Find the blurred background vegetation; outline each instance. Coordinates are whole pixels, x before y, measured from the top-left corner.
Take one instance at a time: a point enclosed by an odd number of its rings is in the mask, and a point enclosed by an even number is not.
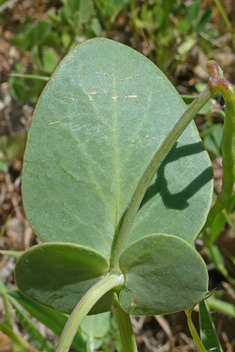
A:
[[[35,105],[43,88],[61,59],[78,44],[87,39],[98,37],[106,37],[124,43],[142,53],[155,63],[168,77],[188,105],[204,88],[208,78],[206,63],[208,59],[215,59],[223,70],[225,77],[235,84],[235,0],[43,0],[0,0],[0,227],[0,249],[5,250],[13,250],[22,251],[39,242],[25,218],[20,191],[22,160],[29,127]],[[217,287],[216,298],[210,302],[218,335],[224,350],[231,352],[235,350],[235,237],[234,210],[235,196],[227,208],[216,220],[209,232],[211,240],[208,242],[204,233],[196,242],[198,249],[207,263],[210,276],[210,289]],[[167,317],[145,318],[133,318],[133,323],[140,351],[193,351],[184,314],[178,313]],[[215,193],[220,192],[222,173],[221,142],[224,116],[223,99],[219,96],[207,104],[195,119],[204,144],[212,160],[215,176]],[[95,348],[104,351],[121,351],[120,343],[115,322],[109,315],[109,325],[99,337]],[[11,311],[12,320],[9,318],[4,299],[0,304],[0,320],[4,322],[12,321],[12,329],[20,336],[24,336],[31,344],[35,342],[19,315]],[[0,279],[9,290],[15,286],[13,274],[15,259],[2,253],[0,257]],[[11,351],[18,346],[12,339],[7,338],[5,333],[0,335],[0,351]],[[57,338],[43,325],[34,321],[41,334],[53,342]],[[193,316],[198,317],[196,308]]]

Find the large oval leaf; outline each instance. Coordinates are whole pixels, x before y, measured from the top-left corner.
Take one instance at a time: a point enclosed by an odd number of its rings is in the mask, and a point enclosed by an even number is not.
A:
[[[202,224],[206,221],[208,206],[211,201],[211,195],[209,192],[213,175],[211,167],[206,167],[204,148],[200,142],[186,145],[182,145],[182,138],[180,140],[167,157],[161,166],[155,178],[147,191],[132,227],[130,235],[127,240],[127,245],[140,238],[145,234],[150,234],[155,232],[172,234],[182,238],[188,242],[192,242],[198,236]],[[208,194],[207,200],[204,194]],[[203,164],[205,168],[203,171]]]
[[[153,234],[144,237],[134,242],[122,252],[120,259],[120,266],[125,277],[125,282],[120,294],[120,305],[127,313],[135,315],[152,315],[173,313],[187,308],[196,303],[204,297],[207,292],[208,287],[208,278],[206,265],[196,250],[189,244],[180,238],[174,236],[162,234]]]
[[[78,302],[89,289],[98,281],[103,278],[104,274],[108,271],[109,265],[108,261],[97,252],[91,249],[74,244],[62,243],[46,243],[33,247],[21,256],[17,263],[15,271],[17,286],[25,295],[39,303],[44,304],[56,310],[66,313],[71,313]],[[101,313],[110,310],[113,303],[113,292],[109,292],[93,308],[91,313]]]
[[[75,243],[95,249],[108,258],[115,230],[127,206],[143,172],[159,146],[185,109],[185,105],[172,85],[158,68],[149,60],[134,50],[116,42],[105,39],[94,39],[76,47],[62,62],[47,85],[37,105],[30,131],[24,160],[23,177],[23,198],[27,216],[37,235],[44,241],[68,242]],[[204,223],[206,214],[211,202],[211,172],[207,170],[210,164],[208,157],[201,147],[194,124],[191,124],[181,137],[176,148],[171,153],[170,161],[159,178],[159,182],[136,218],[135,230],[128,241],[131,242],[147,233],[158,232],[167,232],[191,241],[196,235]]]

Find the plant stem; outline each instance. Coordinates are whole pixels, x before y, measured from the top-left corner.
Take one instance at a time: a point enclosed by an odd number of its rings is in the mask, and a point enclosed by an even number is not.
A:
[[[231,31],[232,31],[232,26],[228,17],[226,11],[225,11],[223,6],[219,0],[214,0],[215,3],[223,18],[228,30]]]
[[[227,222],[231,228],[234,233],[235,233],[235,227],[232,220],[231,221],[230,214],[225,210],[227,209],[223,209],[223,210],[222,212]]]
[[[235,178],[235,166],[234,168],[235,158],[234,148],[235,142],[235,123],[229,118],[227,113],[224,122],[223,136],[222,143],[223,167],[223,171],[222,186],[221,193],[217,197],[216,201],[212,207],[210,211],[204,228],[211,226],[215,219],[218,214],[224,209],[226,205],[228,200],[232,198]]]
[[[222,16],[224,21],[226,25],[228,30],[230,31],[232,38],[231,37],[232,41],[232,43],[234,50],[235,48],[235,43],[233,29],[232,25],[228,17],[223,5],[221,4],[220,0],[214,0],[215,3]]]
[[[19,259],[19,258],[24,252],[24,251],[4,250],[0,250],[0,254],[3,255],[4,255],[18,259]]]
[[[1,322],[0,323],[0,331],[1,331],[6,335],[14,342],[20,346],[25,349],[26,352],[36,352],[38,351],[35,347],[31,345],[20,336],[14,333],[12,329],[6,325]]]
[[[233,195],[233,190],[235,179],[235,89],[233,85],[228,81],[226,79],[220,78],[218,65],[214,61],[210,61],[206,64],[208,68],[211,73],[211,77],[209,81],[210,86],[211,90],[215,93],[220,90],[224,98],[226,104],[225,109],[225,116],[223,130],[222,146],[223,166],[223,170],[222,189],[210,211],[205,226],[204,224],[204,229],[207,227],[212,225],[216,217],[225,207],[228,201]]]
[[[115,314],[118,324],[120,334],[122,342],[124,352],[138,352],[131,322],[130,317],[126,312],[125,313],[119,305],[115,310]]]
[[[46,76],[43,76],[31,74],[17,73],[13,73],[8,75],[11,77],[16,77],[28,79],[34,79],[38,80],[49,81],[50,77]]]
[[[229,274],[225,266],[223,257],[219,249],[215,244],[211,243],[210,239],[209,237],[209,241],[205,242],[206,247],[206,251],[208,255],[217,268],[227,280],[234,289],[235,287],[235,280]]]
[[[0,278],[0,292],[3,299],[3,300],[5,311],[7,323],[7,326],[11,329],[13,329],[12,320],[9,308],[7,297],[6,298],[7,289],[2,280]]]
[[[2,296],[2,298],[3,300],[5,313],[6,317],[7,325],[12,329],[13,329],[12,320],[9,308],[8,302],[6,297],[3,293]]]
[[[207,352],[199,336],[191,318],[191,308],[185,310],[185,313],[187,317],[187,321],[190,332],[193,338],[198,350],[198,352]]]
[[[63,330],[58,344],[55,352],[68,352],[70,348],[73,341],[74,337],[78,330],[79,326],[84,318],[95,304],[102,296],[113,288],[122,285],[124,281],[124,276],[122,275],[116,276],[118,275],[107,275],[106,277],[98,282],[92,287],[86,293],[74,309],[67,322]]]
[[[123,221],[120,227],[120,231],[115,235],[111,257],[110,272],[119,272],[119,257],[124,247],[125,242],[128,235],[133,222],[135,216],[138,210],[144,196],[154,176],[162,163],[166,157],[188,125],[199,111],[212,96],[213,94],[208,85],[204,90],[192,103],[184,113],[172,129],[163,142],[150,162],[141,179],[136,189],[125,215],[124,216]]]

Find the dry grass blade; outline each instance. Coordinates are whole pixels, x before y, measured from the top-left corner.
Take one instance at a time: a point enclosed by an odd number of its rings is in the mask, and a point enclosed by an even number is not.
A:
[[[175,346],[174,339],[172,335],[171,329],[167,321],[164,317],[165,316],[155,316],[155,318],[159,324],[165,332],[169,339],[170,348],[169,351],[171,352]]]

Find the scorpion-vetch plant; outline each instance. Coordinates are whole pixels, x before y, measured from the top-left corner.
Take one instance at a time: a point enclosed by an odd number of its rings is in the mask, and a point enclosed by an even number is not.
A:
[[[29,135],[24,159],[23,178],[23,198],[27,217],[35,232],[44,243],[32,248],[21,256],[16,267],[16,279],[19,289],[30,298],[54,309],[71,315],[63,331],[56,352],[68,351],[82,319],[88,314],[97,314],[113,309],[116,315],[125,352],[137,351],[129,315],[155,315],[175,312],[189,308],[204,298],[208,290],[208,276],[205,263],[192,244],[205,224],[212,200],[213,175],[209,158],[203,147],[192,119],[217,90],[214,81],[197,97],[187,110],[180,96],[162,72],[149,60],[129,47],[107,39],[93,39],[78,46],[61,62],[43,92],[36,107]]]

